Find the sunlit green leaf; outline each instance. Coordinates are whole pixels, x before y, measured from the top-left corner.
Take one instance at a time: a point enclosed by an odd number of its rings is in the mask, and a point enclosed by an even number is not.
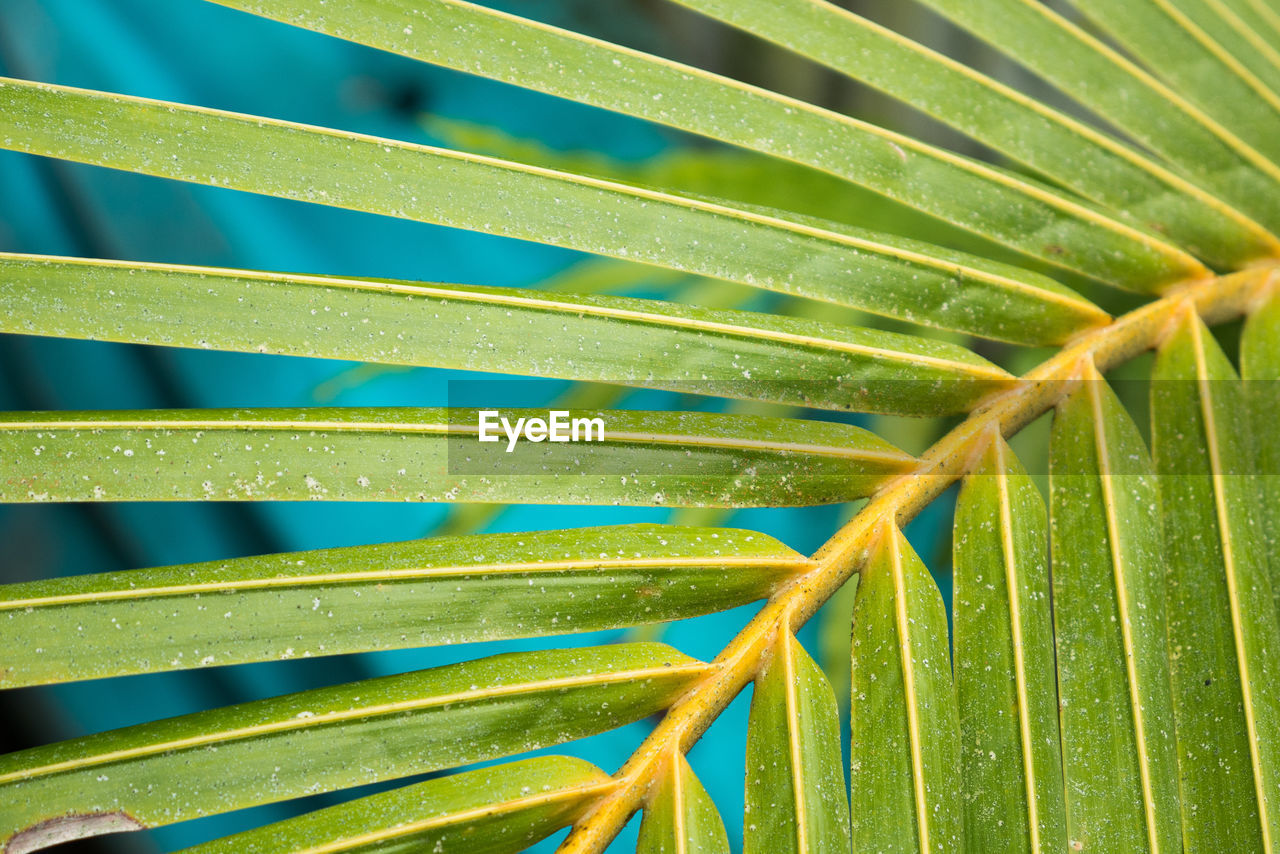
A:
[[[958,714],[948,652],[946,612],[938,589],[927,569],[896,527],[885,525],[861,573],[853,622],[851,721],[852,725],[851,794],[854,850],[906,854],[959,850],[961,845],[963,815]]]
[[[1055,415],[1050,446],[1052,572],[1069,845],[1084,851],[1171,852],[1181,849],[1175,737],[1164,610],[1165,562],[1156,477],[1137,428],[1111,389],[1096,372],[1089,372]]]
[[[723,822],[714,804],[682,754],[676,751],[662,777],[655,793],[646,805],[636,848],[637,854],[729,854],[730,848]]]
[[[298,852],[354,853],[433,852],[437,854],[515,854],[576,819],[594,798],[606,793],[613,783],[607,775],[585,761],[552,755],[471,771],[370,796],[183,850],[183,854],[294,854]]]
[[[1270,91],[1234,56],[1210,38],[1168,0],[1075,0],[1075,5],[1131,53],[1162,76],[1184,97],[1275,162],[1280,162],[1280,97]]]
[[[834,693],[824,674],[786,627],[781,628],[762,673],[756,679],[747,732],[746,763],[746,812],[744,818],[744,851],[748,854],[823,854],[849,851],[849,808],[841,759],[838,711]]]
[[[1258,516],[1249,431],[1241,428],[1241,414],[1247,410],[1242,387],[1229,361],[1197,317],[1186,315],[1160,348],[1152,381],[1153,450],[1160,476],[1169,560],[1168,591],[1172,681],[1177,719],[1184,838],[1187,852],[1270,851],[1280,842],[1280,630],[1268,575],[1262,524]]]
[[[733,607],[767,596],[777,584],[810,567],[812,562],[768,536],[745,531],[649,525],[456,537],[275,555],[99,575],[86,575],[0,586],[0,649],[6,650],[0,688],[160,671],[417,646],[429,646],[619,628],[693,616]]]
[[[1245,383],[1254,441],[1256,446],[1252,471],[1256,476],[1262,522],[1265,527],[1266,546],[1264,552],[1270,565],[1270,580],[1277,607],[1280,614],[1280,431],[1276,427],[1280,422],[1280,289],[1274,289],[1246,321],[1240,344],[1240,370]]]
[[[1247,25],[1264,38],[1275,38],[1280,37],[1280,8],[1268,0],[1220,0],[1228,7]]]
[[[1173,247],[1142,234],[1043,186],[861,121],[694,68],[459,0],[353,0],[319,9],[305,0],[216,0],[223,4],[403,55],[666,124],[813,167],[870,188],[942,220],[1054,264],[1129,287],[1143,288],[1195,275],[1197,264]],[[791,13],[777,8],[780,19]]]
[[[1175,163],[1196,181],[1273,231],[1280,227],[1280,168],[1156,77],[1099,38],[1054,11],[1048,4],[1023,0],[925,0],[931,6],[1027,66],[1155,152]]]
[[[844,424],[703,413],[569,410],[564,419],[600,419],[604,426],[602,441],[597,426],[582,425],[577,441],[512,441],[494,419],[506,418],[512,431],[520,418],[550,418],[547,410],[504,409],[486,419],[487,442],[479,441],[479,411],[463,409],[312,408],[265,410],[152,410],[136,412],[0,413],[0,454],[7,476],[0,484],[0,502],[128,500],[265,500],[464,501],[529,503],[736,506],[826,503],[860,497],[911,466],[911,458],[867,431]]]
[[[458,152],[269,119],[91,91],[0,78],[0,147],[146,174],[480,231],[638,261],[851,306],[893,317],[1025,343],[1054,343],[1100,321],[1098,309],[1048,277],[916,241],[765,210],[750,210]],[[82,116],[77,134],[66,134],[62,116]]]
[[[1034,854],[1067,851],[1048,565],[1048,526],[1044,498],[998,433],[988,443],[980,463],[965,480],[957,502],[954,547],[954,644],[964,790],[966,850]]]
[[[922,338],[755,313],[736,312],[617,297],[553,295],[524,290],[302,276],[204,268],[0,254],[0,331],[176,346],[456,368],[600,381],[829,408],[921,415],[967,411],[982,396],[1009,385],[1013,379],[998,367],[958,346]]]
[[[514,653],[427,670],[308,691],[140,725],[0,756],[0,843],[11,844],[15,834],[44,822],[43,831],[58,828],[66,838],[104,832],[106,818],[124,817],[136,827],[152,827],[261,804],[505,756],[607,730],[658,712],[686,690],[708,667],[660,644],[634,644],[580,649]]]
[[[1173,240],[1215,264],[1235,267],[1276,251],[1277,241],[1257,224],[1175,173],[1085,124],[1037,102],[942,55],[824,0],[677,0],[686,5],[782,45],[898,97],[1086,197],[1127,215],[1128,221]],[[1129,282],[1126,286],[1143,291],[1159,291],[1166,281]]]
[[[1274,43],[1276,35],[1250,5],[1242,0],[1166,0],[1167,5],[1184,17],[1233,62],[1239,63],[1254,78],[1273,95],[1280,92],[1280,53]]]

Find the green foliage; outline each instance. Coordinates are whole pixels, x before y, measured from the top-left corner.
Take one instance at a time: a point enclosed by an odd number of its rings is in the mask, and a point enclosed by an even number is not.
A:
[[[1235,850],[1257,849],[1280,835],[1278,760],[1280,712],[1275,654],[1280,648],[1280,629],[1272,598],[1254,484],[1242,474],[1250,469],[1250,431],[1231,423],[1247,407],[1234,368],[1197,318],[1187,316],[1159,349],[1152,385],[1153,447],[1161,477],[1169,562],[1169,636],[1174,655],[1172,673],[1182,766],[1183,821],[1188,851],[1218,850],[1226,839]]]
[[[1178,845],[1178,795],[1174,721],[1169,684],[1169,651],[1165,627],[1165,555],[1155,473],[1137,428],[1098,373],[1084,373],[1081,387],[1066,399],[1056,414],[1050,445],[1052,512],[1053,596],[1062,726],[1063,761],[1069,838],[1091,849],[1161,851]]]
[[[854,611],[851,719],[853,736],[851,783],[855,850],[896,852],[954,850],[961,844],[962,817],[958,717],[946,639],[946,614],[940,595],[926,568],[897,528],[884,527],[862,573]]]
[[[727,854],[730,850],[725,828],[714,804],[694,774],[683,754],[676,752],[650,804],[646,807],[637,845],[637,854],[682,854],[687,851],[702,854]]]
[[[965,811],[964,828],[967,850],[1042,853],[1066,848],[1066,820],[1062,786],[1061,745],[1056,694],[1049,568],[1044,546],[1049,533],[1044,498],[1003,440],[996,435],[984,450],[981,463],[966,477],[957,503],[954,554],[954,667],[958,699]]]
[[[154,827],[265,803],[451,767],[553,745],[632,722],[660,710],[689,688],[706,666],[657,643],[501,655],[438,668],[314,690],[153,722],[6,755],[0,765],[0,783],[6,794],[2,831],[7,837],[25,828],[70,816],[121,813],[142,826]],[[230,780],[218,769],[236,769]]]
[[[453,537],[306,552],[6,585],[0,589],[0,645],[15,653],[0,685],[13,687],[200,667],[619,628],[698,615],[765,598],[784,581],[812,567],[812,562],[768,536],[745,531],[648,525]]]
[[[744,850],[753,854],[768,852],[827,852],[847,849],[849,842],[849,809],[839,751],[839,720],[834,692],[822,671],[790,632],[784,630],[756,681],[748,727],[746,753],[746,810],[744,820]]]
[[[329,392],[375,372],[423,366],[583,381],[560,396],[564,410],[606,423],[601,442],[480,444],[477,409],[295,409],[5,413],[0,419],[0,502],[256,500],[441,501],[459,505],[433,538],[35,581],[0,586],[0,689],[297,658],[620,629],[655,638],[662,623],[765,601],[711,664],[654,641],[522,652],[259,700],[40,746],[0,756],[0,847],[13,854],[88,835],[152,827],[515,755],[663,715],[628,763],[613,776],[576,758],[542,757],[453,773],[207,843],[194,852],[514,852],[569,825],[564,854],[600,853],[638,810],[643,854],[730,851],[737,843],[684,755],[740,690],[753,685],[745,756],[714,766],[744,768],[748,853],[1280,851],[1280,393],[1280,12],[1265,0],[1072,0],[1081,17],[1029,0],[924,0],[1044,81],[1028,91],[912,39],[894,3],[894,29],[821,0],[678,0],[684,6],[808,58],[831,80],[854,77],[990,148],[985,162],[900,130],[891,112],[873,123],[694,67],[458,0],[217,0],[270,19],[679,129],[737,149],[684,149],[638,165],[561,152],[429,116],[422,123],[457,150],[26,80],[0,79],[0,148],[148,175],[479,231],[601,255],[532,290],[0,253],[0,333],[359,361]],[[514,503],[675,506],[674,523],[478,535],[500,506]],[[725,510],[867,500],[812,558],[764,535],[727,527]],[[942,591],[903,530],[956,481],[952,645]],[[630,411],[624,386],[731,399],[716,413]],[[1104,375],[1149,349],[1158,352],[1142,395],[1118,394]],[[1245,316],[1237,370],[1207,326]],[[1021,463],[1005,440],[1052,410],[1049,441],[1020,437]],[[796,634],[817,613],[823,671]],[[868,430],[800,409],[870,413]],[[1049,502],[1039,490],[1037,459],[1049,460]],[[852,761],[846,777],[840,738],[845,714]]]
[[[307,850],[362,852],[466,851],[478,854],[514,854],[575,819],[593,800],[612,786],[609,777],[589,763],[566,757],[543,757],[467,772],[373,796],[187,849],[186,854],[261,854]]]
[[[5,310],[0,330],[73,338],[258,352],[403,365],[462,368],[628,384],[824,408],[907,414],[968,411],[980,398],[1012,383],[1013,376],[964,348],[925,338],[783,317],[615,297],[566,295],[541,298],[521,290],[292,276],[214,269],[80,261],[0,254],[0,306]]]

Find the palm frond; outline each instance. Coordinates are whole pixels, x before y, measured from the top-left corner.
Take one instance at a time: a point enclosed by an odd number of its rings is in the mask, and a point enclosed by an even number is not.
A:
[[[728,852],[739,844],[736,818],[716,808],[726,767],[744,772],[746,852],[1268,852],[1280,847],[1280,480],[1280,49],[1280,12],[1271,0],[1073,0],[1072,9],[1023,0],[923,1],[1039,79],[989,73],[911,36],[904,6],[860,16],[826,0],[677,0],[687,21],[751,35],[751,57],[782,57],[835,87],[856,79],[988,148],[957,153],[957,139],[902,132],[891,113],[867,120],[683,63],[461,0],[216,0],[217,4],[389,53],[570,100],[733,146],[626,165],[414,114],[408,127],[442,135],[455,149],[60,84],[0,77],[0,148],[45,158],[512,238],[597,255],[536,289],[166,263],[67,257],[22,244],[0,254],[0,333],[357,362],[316,392],[320,400],[389,370],[436,368],[594,383],[546,386],[559,409],[399,406],[10,411],[0,415],[0,500],[3,504],[244,501],[438,502],[459,505],[428,538],[115,571],[78,560],[75,575],[0,585],[0,690],[193,669],[205,680],[248,662],[283,673],[300,659],[611,631],[579,648],[461,651],[445,665],[312,687],[39,744],[0,756],[0,845],[7,854],[119,830],[142,830],[428,774],[450,773],[199,844],[191,852],[519,851],[572,824],[560,854],[602,854],[638,811],[640,853]],[[505,505],[683,507],[666,522],[485,534]],[[730,526],[730,511],[859,501],[812,557],[776,537]],[[468,768],[631,726],[660,715],[616,773],[565,755]],[[749,686],[745,752],[705,765],[688,751]],[[682,651],[661,625],[759,604],[737,634]],[[941,515],[954,485],[950,639]],[[520,426],[559,416],[587,425],[585,441]],[[1238,357],[1210,327],[1243,318]],[[934,549],[914,549],[912,521],[926,512]],[[1052,425],[1038,446],[1017,434],[1043,416]],[[809,655],[804,623],[818,617],[822,655]],[[841,715],[851,727],[850,767],[841,760]]]

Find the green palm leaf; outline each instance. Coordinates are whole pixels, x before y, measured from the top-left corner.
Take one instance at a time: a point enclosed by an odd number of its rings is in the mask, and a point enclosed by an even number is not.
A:
[[[1242,66],[1273,95],[1280,91],[1280,54],[1268,39],[1266,22],[1259,19],[1248,4],[1242,3],[1229,4],[1223,0],[1172,0],[1170,5],[1203,33],[1206,40],[1211,41],[1234,61]]]
[[[412,365],[474,369],[620,383],[821,407],[918,415],[967,411],[983,396],[1007,387],[1013,377],[964,348],[923,338],[754,313],[721,311],[656,301],[597,296],[546,295],[520,290],[374,280],[368,281],[242,271],[0,254],[0,331],[79,338]]]
[[[1233,267],[1274,250],[1275,238],[1239,212],[1134,150],[983,75],[824,0],[679,0],[682,4],[714,16],[886,91],[1100,204],[1126,215],[1143,229],[1154,229],[1216,264]],[[1139,287],[1147,291],[1160,289],[1161,282],[1149,281]]]
[[[777,212],[740,210],[715,201],[705,201],[458,152],[250,116],[84,90],[0,78],[0,147],[164,177],[497,234],[652,264],[860,308],[876,313],[1028,343],[1055,343],[1098,321],[1098,309],[1047,277],[915,241],[806,218],[781,219]],[[77,135],[66,135],[54,116],[68,111],[92,118]],[[158,141],[167,149],[164,156],[138,157]],[[1027,323],[1033,311],[1041,316],[1041,323]],[[269,169],[258,168],[263,157],[272,163]]]
[[[1186,316],[1160,348],[1152,383],[1153,447],[1161,478],[1169,555],[1169,629],[1177,720],[1184,834],[1188,851],[1271,850],[1280,838],[1280,706],[1275,657],[1280,648],[1280,633],[1267,566],[1261,520],[1257,519],[1249,432],[1235,422],[1247,406],[1235,371],[1197,318]]]
[[[747,733],[744,850],[750,854],[816,854],[849,850],[849,810],[839,744],[839,723],[834,692],[823,673],[790,632],[782,632],[775,641],[768,662],[756,682]]]
[[[1055,415],[1051,444],[1053,594],[1061,716],[1068,839],[1084,849],[1166,852],[1180,848],[1174,724],[1169,681],[1169,656],[1164,617],[1164,554],[1157,487],[1151,463],[1136,426],[1097,371],[1082,372],[1080,388],[1069,396]]]
[[[635,644],[581,649],[509,654],[428,670],[309,691],[131,727],[9,754],[0,759],[0,841],[9,844],[18,834],[49,821],[84,835],[109,831],[102,819],[125,816],[133,827],[153,827],[246,807],[498,757],[572,740],[638,720],[664,707],[707,670],[707,666],[660,644]]]
[[[446,851],[465,850],[474,854],[515,854],[576,819],[594,799],[614,786],[601,770],[581,760],[558,756],[535,758],[463,773],[365,798],[186,849],[183,854],[283,854],[301,851],[330,854],[341,852]]]
[[[392,52],[662,123],[813,167],[864,186],[972,232],[1051,263],[1125,286],[1139,288],[1196,274],[1196,263],[1172,247],[1041,185],[864,122],[688,66],[458,0],[356,0],[319,12],[306,0],[214,0],[219,3]],[[661,97],[637,97],[638,92],[661,93]]]
[[[809,560],[766,535],[734,530],[638,525],[575,530],[455,537],[275,555],[0,586],[0,644],[7,652],[0,688],[200,667],[621,628],[723,610],[763,598],[784,581],[812,567]]]
[[[1234,56],[1211,38],[1184,13],[1168,0],[1128,0],[1121,2],[1106,0],[1076,0],[1076,6],[1136,57],[1161,75],[1185,97],[1274,162],[1280,162],[1280,97],[1273,93]]]
[[[946,616],[941,596],[927,569],[897,528],[882,527],[860,578],[855,606],[852,653],[852,749],[851,796],[854,850],[920,853],[955,850],[961,845],[963,817],[961,797],[959,736],[955,688],[951,677],[946,639]]]
[[[964,782],[966,849],[972,851],[1045,852],[1066,850],[1066,827],[1050,601],[1047,510],[1040,492],[1002,438],[993,436],[983,452],[982,460],[966,478],[956,505],[954,556],[954,648]]]
[[[0,485],[0,502],[127,500],[290,500],[455,501],[655,505],[742,506],[777,501],[781,489],[798,505],[849,500],[865,495],[909,466],[912,458],[867,431],[841,424],[700,413],[568,410],[565,419],[601,420],[603,440],[512,444],[496,419],[547,418],[547,410],[502,410],[485,420],[489,441],[481,442],[479,409],[345,409],[311,408],[287,410],[197,410],[71,413],[7,413],[0,416],[0,457],[6,460],[8,480]]]
[[[1254,472],[1257,476],[1266,546],[1262,549],[1270,565],[1270,581],[1280,614],[1280,435],[1274,428],[1280,421],[1280,292],[1273,288],[1245,325],[1240,348],[1240,371],[1246,386],[1255,444]]]
[[[646,806],[637,844],[637,854],[728,854],[730,848],[723,822],[714,804],[694,774],[683,754],[677,753],[671,757],[671,763],[650,803]]]
[[[1141,143],[1186,171],[1199,183],[1273,231],[1280,229],[1280,197],[1258,189],[1280,183],[1280,167],[1257,149],[1250,146],[1172,88],[1102,40],[1051,9],[1048,5],[1030,0],[926,0],[933,7],[1048,80]]]
[[[602,646],[496,655],[452,650],[441,667],[319,688],[147,722],[144,678],[134,726],[75,737],[14,733],[24,748],[0,757],[0,849],[13,854],[83,836],[155,827],[496,760],[654,718],[633,755],[611,775],[577,758],[547,757],[475,769],[354,800],[195,847],[194,852],[515,852],[572,823],[558,854],[603,854],[638,811],[640,852],[695,852],[1268,852],[1280,846],[1280,699],[1273,659],[1280,648],[1280,394],[1280,50],[1277,0],[923,1],[1005,56],[932,27],[911,4],[866,4],[874,21],[826,0],[683,0],[673,19],[695,35],[648,42],[748,76],[758,85],[460,0],[215,0],[222,6],[737,146],[671,146],[640,162],[557,148],[408,108],[408,124],[459,150],[59,85],[0,78],[0,149],[130,172],[504,236],[599,255],[532,289],[185,266],[124,241],[93,253],[161,257],[157,264],[30,254],[45,205],[19,176],[13,194],[32,219],[0,234],[0,334],[354,361],[313,390],[325,402],[386,374],[418,367],[542,377],[557,410],[400,407],[12,412],[0,414],[0,502],[393,500],[454,502],[431,538],[36,580],[55,552],[76,572],[192,557],[93,559],[40,536],[47,513],[83,513],[124,534],[101,508],[23,508],[4,525],[10,582],[0,585],[0,685],[25,720],[76,689],[31,686],[246,663],[292,682],[298,659],[613,630]],[[700,781],[684,756],[749,685],[742,834],[711,801],[739,760],[710,752]],[[682,508],[665,523],[479,535],[517,504],[642,506],[606,521],[659,518],[657,507]],[[758,604],[733,638],[710,637],[738,611],[670,631],[709,665],[661,642],[666,623]],[[780,538],[728,528],[730,510],[837,503],[847,508],[750,519]],[[22,359],[4,360],[1,393],[12,407],[56,407],[25,395]],[[832,517],[845,524],[809,557],[783,543]],[[1238,372],[1209,327],[1243,318]],[[836,684],[849,691],[850,788],[843,771]],[[945,612],[947,544],[953,557],[954,675]],[[575,510],[539,528],[592,523],[598,510]],[[937,560],[939,586],[903,532]],[[941,522],[959,485],[950,544]],[[818,638],[822,669],[799,638]],[[226,12],[243,27],[274,25]]]

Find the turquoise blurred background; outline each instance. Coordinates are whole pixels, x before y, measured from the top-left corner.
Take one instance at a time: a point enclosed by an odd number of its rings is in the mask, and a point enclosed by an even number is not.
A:
[[[428,132],[439,118],[487,128],[561,152],[596,152],[638,168],[687,149],[688,141],[644,123],[383,54],[191,0],[3,0],[0,4],[0,74],[177,101],[428,143],[453,144]],[[572,252],[413,223],[0,152],[0,249],[8,251],[525,287],[580,267],[585,259]],[[115,504],[0,508],[0,581],[11,581],[293,550],[416,538],[474,523],[439,505],[311,504]],[[0,406],[12,410],[337,405],[444,405],[447,382],[469,376],[448,370],[372,370],[348,363],[0,336]],[[303,688],[443,664],[512,649],[616,641],[624,632],[245,666],[0,694],[4,750]],[[731,838],[740,839],[747,691],[691,753],[693,765],[721,809]],[[78,843],[64,850],[163,852],[375,790],[369,788],[222,816],[148,833]],[[658,19],[642,4],[538,1],[507,4],[512,11],[655,50],[662,47]],[[669,510],[516,507],[481,520],[484,530],[503,531],[666,520]],[[763,530],[806,552],[816,549],[851,510],[833,508],[740,512],[717,523]],[[751,614],[748,608],[666,627],[660,637],[687,653],[709,660]],[[806,646],[830,669],[847,668],[848,599],[836,603],[801,633]],[[652,724],[643,723],[558,749],[615,771]],[[945,575],[948,515],[939,503],[910,529],[918,550]],[[713,408],[720,404],[670,394],[638,393],[624,400],[631,408]],[[752,64],[735,53],[741,42],[707,35],[706,55],[732,67]],[[659,297],[670,288],[669,277],[637,278],[629,292]],[[539,388],[549,402],[565,385],[548,381]],[[635,821],[614,849],[627,850],[634,842]],[[747,308],[774,308],[768,297],[750,297]],[[683,51],[700,51],[696,33],[686,35]]]

